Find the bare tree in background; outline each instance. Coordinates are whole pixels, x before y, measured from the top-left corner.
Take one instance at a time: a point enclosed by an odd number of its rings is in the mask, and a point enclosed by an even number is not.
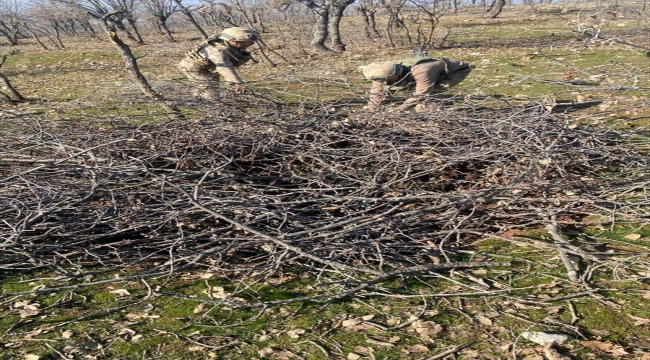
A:
[[[399,29],[404,31],[407,40],[409,44],[412,44],[412,39],[410,35],[409,29],[404,22],[402,18],[401,12],[405,5],[407,0],[380,0],[382,7],[388,12],[389,16],[388,21],[386,27],[386,37],[391,47],[395,47],[395,44],[393,40],[393,28]]]
[[[24,21],[23,14],[25,7],[23,3],[17,0],[0,0],[0,35],[7,40],[10,45],[18,45],[18,39],[26,36],[21,33],[20,24]]]
[[[255,29],[260,33],[265,32],[265,26],[263,22],[263,14],[271,9],[268,2],[260,2],[240,0],[229,0],[225,2],[220,0],[200,0],[204,7],[197,9],[195,13],[200,16],[208,24],[221,29],[234,26],[247,26]]]
[[[136,23],[136,13],[135,4],[137,0],[103,0],[108,3],[113,10],[121,12],[122,16],[126,21],[129,25],[138,44],[145,44],[140,34],[138,27]],[[96,1],[98,0],[91,0]]]
[[[364,32],[367,37],[371,38],[375,38],[382,37],[376,27],[376,21],[375,14],[382,8],[379,4],[372,0],[359,0],[356,9],[363,16],[364,20]]]
[[[194,27],[199,33],[203,39],[207,39],[208,35],[207,34],[196,20],[192,14],[192,11],[197,8],[187,7],[183,4],[181,0],[172,0],[178,7],[179,11],[184,14],[187,19]]]
[[[173,37],[167,25],[168,18],[176,12],[180,11],[177,6],[172,0],[140,0],[142,4],[152,18],[159,32],[164,35],[168,40],[172,42],[176,41]]]
[[[401,15],[401,11],[404,7],[407,0],[380,0],[382,7],[388,12],[389,16],[388,23],[392,26],[400,28],[405,28],[406,26],[403,20]]]
[[[231,4],[220,2],[216,0],[203,0],[204,6],[194,12],[199,15],[209,26],[213,26],[216,28],[222,29],[235,26],[240,26],[243,20],[243,18],[238,14],[236,10]]]
[[[345,46],[342,42],[340,32],[340,23],[343,13],[348,6],[352,4],[355,0],[326,0],[319,2],[312,0],[297,0],[301,3],[308,7],[316,17],[314,36],[311,45],[316,49],[323,52],[341,52],[345,50]],[[324,44],[329,36],[332,49],[329,48]]]
[[[0,71],[0,89],[3,91],[0,91],[0,100],[9,101],[24,101],[25,99],[12,85],[7,77]],[[0,59],[0,70],[5,62],[8,56],[4,55]]]
[[[136,57],[133,54],[129,46],[123,42],[117,33],[115,26],[116,22],[109,19],[120,14],[117,13],[108,13],[101,17],[104,27],[104,29],[110,40],[118,49],[124,60],[127,69],[134,79],[144,95],[153,100],[166,111],[169,117],[173,119],[184,119],[183,115],[174,103],[166,100],[151,87],[144,75],[140,72]]]
[[[139,44],[144,43],[135,25],[135,21],[134,6],[135,0],[50,0],[56,2],[70,6],[72,8],[76,8],[85,11],[93,18],[111,23],[116,30],[123,31],[129,39]],[[124,24],[125,19],[135,32],[136,36],[131,33]],[[110,13],[113,16],[105,16]]]
[[[61,36],[63,34],[67,34],[71,36],[79,36],[77,29],[77,24],[83,30],[92,29],[91,36],[98,38],[94,31],[90,25],[86,26],[82,25],[83,22],[88,22],[88,15],[66,5],[54,2],[42,0],[36,3],[29,9],[28,14],[30,19],[29,24],[25,23],[25,27],[34,37],[41,47],[45,47],[38,38],[39,34],[46,36],[57,48],[65,48]]]
[[[49,50],[49,48],[41,41],[40,36],[46,37],[53,43],[55,47],[60,49],[65,48],[61,42],[59,36],[59,42],[56,42],[50,35],[50,31],[46,28],[34,22],[30,23],[27,21],[22,22],[22,26],[27,32],[31,34],[34,39],[39,45],[43,50]]]
[[[487,17],[490,18],[495,18],[502,12],[503,8],[506,4],[506,0],[492,0],[492,2],[486,11],[487,11]]]
[[[414,16],[413,21],[417,23],[417,41],[421,47],[421,51],[423,51],[425,47],[429,46],[435,48],[441,46],[444,41],[444,37],[440,44],[436,44],[434,41],[434,32],[437,28],[438,24],[446,9],[441,6],[438,1],[408,0],[418,10]],[[420,20],[420,15],[424,16],[425,20]]]
[[[56,33],[57,41],[60,41],[59,32],[71,36],[77,36],[88,35],[96,39],[100,39],[90,20],[93,17],[83,8],[71,6],[68,4],[59,2],[55,0],[37,0],[31,8],[30,16],[43,23],[48,23]]]
[[[345,9],[356,0],[333,0],[330,5],[331,9],[331,15],[330,20],[328,24],[328,29],[330,37],[330,43],[332,47],[335,51],[340,52],[345,51],[345,45],[342,41],[340,31],[340,23],[344,13]]]

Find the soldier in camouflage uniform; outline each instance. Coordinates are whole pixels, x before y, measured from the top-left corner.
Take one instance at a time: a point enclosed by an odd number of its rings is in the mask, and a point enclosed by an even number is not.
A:
[[[260,39],[258,32],[253,29],[238,27],[224,29],[219,35],[210,37],[203,43],[195,47],[187,53],[185,58],[178,65],[181,71],[195,88],[193,94],[196,97],[204,99],[213,100],[218,98],[218,85],[221,77],[232,86],[234,92],[243,95],[246,91],[242,80],[235,69],[252,59],[251,55],[245,50],[254,42]]]
[[[365,77],[373,82],[370,91],[370,98],[368,104],[365,108],[371,110],[377,110],[384,99],[386,91],[395,90],[403,90],[415,88],[413,94],[405,100],[398,110],[405,111],[413,107],[424,100],[430,99],[463,81],[471,71],[469,64],[459,60],[450,59],[414,58],[400,61],[393,61],[372,63],[362,68]]]

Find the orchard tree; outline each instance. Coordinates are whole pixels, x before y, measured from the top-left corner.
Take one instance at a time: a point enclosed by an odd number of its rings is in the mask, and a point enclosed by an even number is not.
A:
[[[441,17],[449,12],[453,9],[454,4],[441,0],[409,0],[409,2],[417,11],[408,18],[417,24],[417,43],[420,44],[420,51],[422,52],[426,47],[435,48],[441,48],[450,32],[448,30],[447,34],[437,43],[434,38],[434,33],[440,21]]]
[[[2,73],[1,69],[7,59],[7,55],[3,55],[0,59],[0,101],[24,101],[25,99],[13,86],[7,77]]]
[[[129,25],[132,30],[136,40],[137,44],[143,44],[144,42],[141,36],[137,25],[136,10],[135,6],[137,0],[105,0],[114,11],[119,11],[123,17]]]
[[[389,15],[386,27],[386,36],[389,43],[391,47],[395,47],[395,44],[393,40],[393,34],[392,29],[394,28],[402,30],[405,32],[405,35],[409,44],[412,44],[412,39],[410,35],[409,29],[404,22],[401,12],[405,5],[407,0],[379,0],[383,8]]]
[[[490,18],[495,18],[502,12],[503,8],[506,4],[506,0],[492,0],[492,2],[488,8],[487,9],[487,17]]]
[[[189,6],[185,6],[182,2],[182,0],[172,0],[178,7],[179,10],[194,27],[199,33],[203,39],[208,39],[208,36],[204,29],[203,29],[192,14],[192,11],[198,9],[197,7]]]
[[[367,38],[377,38],[382,37],[376,27],[376,19],[375,15],[381,8],[380,3],[373,0],[359,0],[356,9],[363,16],[364,20],[364,32]]]
[[[26,8],[24,3],[19,0],[0,0],[0,35],[11,45],[17,45],[19,38],[25,37],[21,30],[21,25],[24,20],[24,12]]]
[[[140,35],[136,24],[135,7],[136,0],[50,0],[52,1],[67,5],[74,8],[80,9],[86,12],[95,19],[110,23],[116,30],[123,31],[129,39],[139,44],[144,43]],[[124,24],[124,20],[129,24],[134,34],[131,33]]]
[[[340,22],[347,7],[352,4],[356,0],[324,0],[320,2],[316,0],[297,0],[301,3],[308,7],[313,12],[316,17],[316,22],[314,32],[314,36],[311,45],[317,50],[325,52],[341,52],[345,50],[345,46],[342,42],[340,32]],[[329,48],[324,44],[329,36],[332,49]]]
[[[216,0],[201,0],[202,6],[193,12],[201,17],[206,24],[213,27],[223,29],[228,27],[239,26],[242,20],[241,17],[236,15],[235,10],[232,5]]]
[[[167,24],[168,18],[176,12],[180,11],[177,5],[171,0],[140,0],[142,4],[153,20],[158,30],[170,41],[174,42],[175,41]]]

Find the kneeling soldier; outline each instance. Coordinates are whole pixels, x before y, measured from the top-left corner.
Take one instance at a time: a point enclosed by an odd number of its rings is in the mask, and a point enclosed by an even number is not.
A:
[[[242,94],[246,92],[242,80],[234,69],[251,60],[251,54],[245,50],[256,41],[260,39],[258,32],[253,29],[238,27],[224,29],[219,35],[210,37],[203,43],[186,53],[186,57],[179,63],[179,68],[195,88],[193,93],[195,97],[211,100],[218,99],[218,84],[221,76],[223,80],[231,84],[235,93]]]
[[[369,80],[373,81],[370,91],[370,97],[367,108],[371,110],[376,110],[384,99],[385,84],[387,90],[403,90],[415,87],[414,93],[397,109],[401,111],[405,111],[411,108],[423,100],[443,92],[463,81],[471,71],[470,65],[462,61],[452,59],[414,58],[401,61],[393,61],[373,63],[363,67],[363,74]]]

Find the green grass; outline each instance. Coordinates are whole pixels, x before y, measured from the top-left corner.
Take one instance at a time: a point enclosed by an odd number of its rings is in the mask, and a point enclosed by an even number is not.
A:
[[[294,351],[304,351],[308,358],[321,359],[323,354],[314,346],[300,341],[317,340],[324,335],[345,355],[359,346],[373,347],[376,357],[390,358],[399,357],[418,359],[418,354],[401,354],[403,347],[422,343],[410,326],[397,332],[387,333],[373,327],[357,330],[340,326],[342,320],[374,314],[373,322],[386,325],[390,318],[399,319],[402,323],[419,312],[423,305],[422,299],[366,299],[362,301],[340,300],[324,303],[293,304],[261,311],[257,309],[230,309],[224,306],[207,304],[201,312],[194,311],[200,302],[155,296],[142,303],[129,308],[72,323],[64,328],[81,337],[104,341],[103,346],[112,357],[123,358],[149,353],[159,348],[168,356],[195,356],[201,347],[189,349],[185,336],[213,347],[236,339],[245,343],[234,349],[215,351],[223,358],[239,359],[249,356],[258,357],[257,351],[269,346]],[[77,291],[80,299],[82,295],[86,299],[72,307],[51,308],[46,317],[36,318],[20,325],[18,329],[44,328],[85,314],[115,308],[124,304],[104,286]],[[581,315],[581,328],[608,331],[607,341],[625,341],[630,334],[644,335],[647,330],[633,326],[634,320],[611,311],[604,311],[600,302],[586,298],[579,298],[573,302]],[[569,284],[553,281],[562,277],[563,269],[538,266],[550,258],[541,252],[520,252],[536,270],[522,275],[511,269],[508,282],[513,287],[531,287],[538,290],[521,293],[534,295],[547,293],[545,289],[556,289],[555,297],[576,292]],[[431,352],[442,351],[450,346],[474,338],[469,333],[476,330],[470,319],[460,315],[455,301],[429,301],[431,314],[421,318],[442,325],[445,333],[458,337],[443,336],[430,346]],[[504,314],[492,317],[493,326],[499,326],[517,332],[535,329],[545,330],[544,322],[549,312],[542,306],[528,305],[528,309],[520,307],[513,318]],[[603,297],[625,301],[625,306],[632,315],[647,318],[650,314],[638,294],[630,293],[637,283],[619,284],[622,292],[602,292]],[[256,290],[257,295],[277,299],[303,293],[306,284],[313,283],[313,279],[299,279],[285,283],[275,291],[271,288]],[[510,307],[505,300],[473,298],[465,297],[462,313],[479,315],[503,307]],[[164,291],[190,296],[207,297],[205,283],[179,280]],[[407,287],[410,291],[439,289],[443,293],[446,287],[440,280],[421,278],[434,287],[422,287],[422,283],[412,279],[384,284],[399,294],[399,287]],[[477,251],[518,257],[510,243],[496,240],[480,242]],[[7,350],[9,355],[31,353],[47,356],[52,353],[39,342],[23,344],[20,349],[12,348]],[[142,289],[135,284],[114,284],[112,288],[127,288],[131,294],[129,301],[144,297]],[[372,345],[367,339],[386,339],[397,335],[400,339],[394,347]],[[8,327],[20,320],[16,315],[5,315],[0,322],[0,331],[7,331]],[[42,337],[59,343],[74,342],[60,338],[61,329]],[[223,286],[226,292],[234,290],[223,280],[209,280],[210,286]],[[285,332],[297,329],[306,330],[298,339],[293,339]],[[24,286],[16,287],[4,279],[3,289],[23,290]],[[556,318],[565,322],[570,320],[568,313],[560,313]],[[508,333],[494,333],[497,338],[508,342]],[[144,311],[137,309],[144,304],[153,304],[152,310]],[[36,296],[34,301],[48,299],[48,294]],[[262,334],[270,334],[270,340],[260,341]],[[40,302],[44,307],[55,299]],[[122,331],[124,327],[133,330],[133,334]]]

